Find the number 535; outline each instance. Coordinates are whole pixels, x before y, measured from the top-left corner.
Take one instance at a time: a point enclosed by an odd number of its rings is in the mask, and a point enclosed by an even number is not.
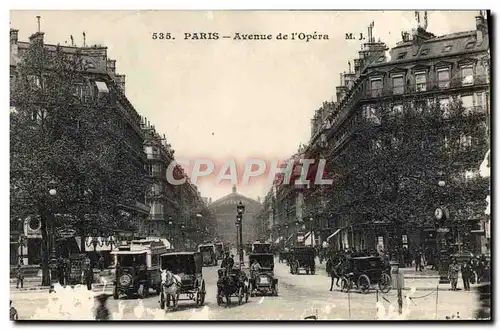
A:
[[[155,32],[153,32],[152,35],[152,39],[155,40],[157,39],[162,40],[167,40],[172,39],[172,37],[170,33],[166,33],[160,32],[161,33]]]

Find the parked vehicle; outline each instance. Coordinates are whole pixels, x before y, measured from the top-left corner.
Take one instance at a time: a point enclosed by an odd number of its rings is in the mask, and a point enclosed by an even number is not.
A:
[[[288,262],[290,269],[290,274],[299,274],[301,268],[302,269],[306,270],[306,274],[315,274],[315,255],[316,251],[313,247],[301,246],[299,247],[294,247],[292,248],[288,257]]]
[[[161,270],[171,272],[180,283],[179,288],[174,295],[168,294],[168,288],[171,284],[162,280],[160,294],[160,308],[169,307],[171,302],[175,308],[179,300],[193,300],[197,307],[204,304],[206,293],[205,283],[202,272],[203,266],[202,255],[198,252],[176,252],[174,253],[168,253],[161,255]],[[180,294],[188,296],[186,298],[180,299]]]
[[[154,289],[159,295],[161,282],[160,260],[160,256],[168,251],[167,247],[160,240],[135,240],[129,245],[121,247],[116,251],[111,252],[115,259],[115,278],[113,282],[114,287],[113,298],[117,300],[122,293],[129,297],[136,294],[141,298],[149,295],[149,289]]]
[[[345,261],[343,266],[346,271],[341,280],[341,292],[347,292],[355,286],[364,293],[368,293],[372,284],[377,284],[381,292],[385,293],[389,292],[392,286],[392,280],[390,274],[388,274],[380,257],[376,256],[370,256],[366,257],[356,257],[350,258]]]
[[[217,258],[215,252],[215,245],[211,243],[206,243],[204,244],[200,244],[198,247],[198,252],[200,252],[202,256],[203,264],[203,266],[217,266],[218,262],[217,263]]]
[[[258,253],[249,255],[249,259],[251,267],[250,271],[249,290],[251,296],[257,293],[264,294],[271,294],[274,296],[278,296],[278,280],[274,276],[274,254],[262,254]],[[252,265],[258,262],[260,270],[253,270]]]

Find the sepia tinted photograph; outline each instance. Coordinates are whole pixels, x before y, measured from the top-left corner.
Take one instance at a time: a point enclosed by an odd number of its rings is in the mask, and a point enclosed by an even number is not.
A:
[[[492,15],[490,11],[300,10],[10,10],[10,321],[304,321],[491,321],[491,90]]]

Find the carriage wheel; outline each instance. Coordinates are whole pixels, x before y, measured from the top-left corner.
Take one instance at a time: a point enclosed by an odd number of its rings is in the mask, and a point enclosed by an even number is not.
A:
[[[115,286],[113,290],[113,299],[116,300],[119,298],[119,295],[117,287]]]
[[[391,277],[386,273],[382,273],[381,277],[378,284],[379,288],[382,293],[386,293],[390,291],[392,286],[391,283]]]
[[[341,282],[341,292],[345,292],[346,293],[348,292],[350,288],[349,285],[349,281],[346,279],[348,278],[342,277]]]
[[[310,272],[312,275],[315,275],[315,268],[316,267],[312,266]]]
[[[238,304],[241,305],[243,300],[243,287],[240,287],[238,291]]]
[[[198,307],[200,306],[201,297],[199,296],[201,296],[200,291],[197,290],[195,294],[195,306]]]
[[[170,294],[166,294],[164,293],[166,296],[166,306],[169,307],[170,307],[171,299]]]
[[[367,275],[364,274],[359,276],[357,286],[358,284],[358,287],[361,291],[363,293],[368,293],[370,289],[370,281]]]
[[[309,275],[309,269],[306,269],[306,275]]]
[[[165,300],[164,293],[160,293],[160,309],[165,309]]]
[[[204,279],[202,282],[200,297],[200,306],[204,304],[205,300],[206,292]]]

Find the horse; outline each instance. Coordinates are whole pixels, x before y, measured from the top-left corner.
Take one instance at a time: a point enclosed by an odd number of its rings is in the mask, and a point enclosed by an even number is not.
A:
[[[217,285],[217,301],[219,305],[222,303],[222,297],[225,297],[226,303],[226,307],[230,307],[229,306],[231,302],[230,296],[234,294],[239,290],[237,279],[230,275],[230,270],[225,268],[221,268],[218,272],[219,278]]]
[[[341,272],[342,266],[342,261],[337,257],[330,257],[327,261],[326,266],[326,270],[329,275],[331,278],[331,283],[330,290],[328,291],[332,291],[333,287],[334,280],[336,279],[336,284],[337,288],[340,284],[338,283],[342,276]]]
[[[176,309],[179,298],[181,287],[181,278],[179,275],[175,275],[171,272],[167,270],[162,270],[161,277],[161,282],[162,290],[160,294],[160,308],[165,308],[165,302],[167,307],[171,306],[170,305],[170,301],[172,301],[173,308]]]

